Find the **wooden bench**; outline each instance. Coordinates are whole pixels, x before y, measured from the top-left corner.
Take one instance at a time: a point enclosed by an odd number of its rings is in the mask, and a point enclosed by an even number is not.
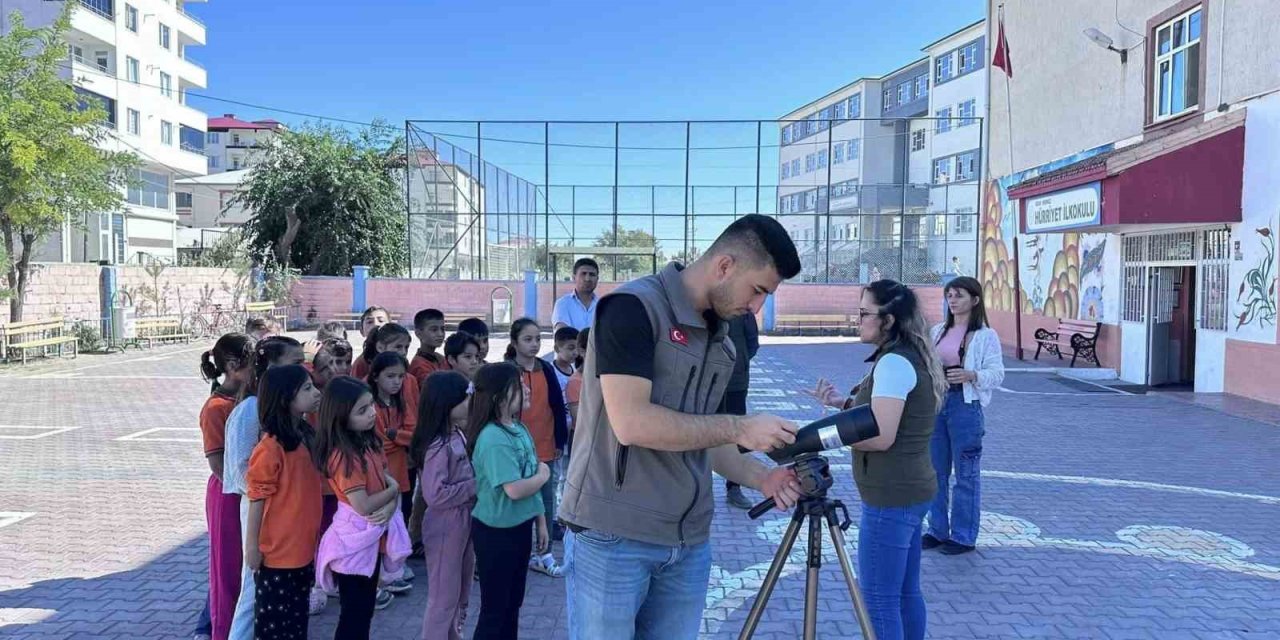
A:
[[[457,331],[459,323],[469,318],[479,318],[485,322],[487,326],[491,324],[486,311],[478,312],[448,312],[444,313],[444,322],[446,331]],[[491,332],[494,327],[490,327]]]
[[[1091,361],[1097,366],[1101,366],[1096,353],[1096,348],[1101,322],[1063,319],[1059,321],[1056,332],[1041,328],[1036,330],[1034,336],[1038,344],[1035,359],[1038,359],[1042,349],[1050,354],[1056,355],[1062,360],[1062,348],[1066,347],[1072,349],[1071,368],[1079,357],[1087,362]]]
[[[262,301],[258,302],[249,302],[245,304],[244,311],[248,317],[261,316],[267,316],[273,318],[280,326],[282,330],[287,330],[288,317],[286,308],[273,301]]]
[[[52,319],[18,322],[0,326],[0,351],[6,361],[14,359],[16,353],[22,364],[26,363],[28,350],[40,349],[42,355],[47,356],[51,347],[56,347],[59,358],[64,356],[64,347],[70,344],[73,359],[78,353],[78,339],[73,335],[65,335],[65,324],[62,318],[57,317]]]
[[[789,314],[776,316],[774,326],[776,332],[794,331],[801,333],[807,330],[812,330],[820,332],[847,333],[858,336],[859,322],[858,314],[854,314]]]
[[[362,313],[342,313],[334,314],[329,320],[341,323],[345,326],[351,325],[348,328],[359,330],[361,322],[361,317]],[[399,323],[400,315],[396,313],[390,313],[390,321]],[[411,330],[413,327],[406,327]]]
[[[140,342],[146,341],[149,348],[157,342],[174,341],[190,342],[192,335],[182,329],[182,320],[177,317],[144,317],[134,319],[135,341]]]

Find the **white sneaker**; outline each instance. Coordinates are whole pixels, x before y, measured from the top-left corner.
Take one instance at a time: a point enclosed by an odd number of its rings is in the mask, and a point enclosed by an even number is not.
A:
[[[540,557],[536,556],[532,556],[529,563],[530,569],[551,577],[558,578],[563,576],[563,567],[557,564],[554,558],[551,554],[546,554]]]
[[[403,568],[403,573],[401,577],[402,580],[412,582],[416,577],[414,573],[407,564]]]
[[[309,615],[314,616],[322,612],[326,606],[328,597],[323,590],[318,587],[313,587],[310,592],[309,597]]]
[[[378,589],[376,593],[374,609],[376,610],[381,610],[387,608],[392,602],[395,596],[391,593],[383,589]]]

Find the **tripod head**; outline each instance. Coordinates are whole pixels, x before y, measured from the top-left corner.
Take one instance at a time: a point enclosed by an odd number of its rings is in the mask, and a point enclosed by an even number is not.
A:
[[[826,499],[828,489],[832,486],[834,481],[829,468],[829,464],[825,457],[817,453],[806,453],[794,458],[788,466],[792,467],[796,474],[804,495],[800,502],[821,501]],[[773,498],[769,498],[753,507],[748,513],[749,517],[757,519],[774,507],[776,503]]]

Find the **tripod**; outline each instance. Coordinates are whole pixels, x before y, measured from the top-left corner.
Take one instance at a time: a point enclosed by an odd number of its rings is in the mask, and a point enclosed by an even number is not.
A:
[[[739,636],[739,640],[748,640],[752,638],[804,521],[808,520],[807,563],[803,632],[803,640],[815,640],[816,633],[819,572],[822,562],[822,525],[824,519],[830,534],[864,640],[875,640],[868,613],[844,544],[844,534],[851,522],[847,509],[841,501],[827,498],[827,491],[833,482],[826,459],[816,454],[808,454],[796,459],[794,467],[805,494],[798,504]],[[771,498],[753,507],[749,514],[752,519],[758,518],[775,505]]]

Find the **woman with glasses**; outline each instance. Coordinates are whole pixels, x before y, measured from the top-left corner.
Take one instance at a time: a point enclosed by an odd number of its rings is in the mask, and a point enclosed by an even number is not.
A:
[[[828,381],[820,379],[813,393],[822,403],[839,408],[870,404],[881,435],[853,445],[854,478],[863,502],[859,531],[858,573],[876,636],[883,640],[919,640],[925,636],[926,610],[920,584],[922,522],[938,489],[929,446],[936,416],[948,389],[940,360],[934,350],[915,294],[907,286],[892,280],[880,280],[867,285],[862,294],[859,308],[861,340],[875,346],[869,372],[848,396],[842,396]]]

